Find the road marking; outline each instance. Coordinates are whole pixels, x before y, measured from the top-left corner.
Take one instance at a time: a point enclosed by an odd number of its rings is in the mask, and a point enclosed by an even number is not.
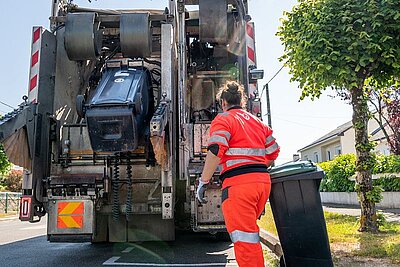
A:
[[[46,229],[46,228],[45,224],[44,226],[35,226],[22,228],[19,230],[37,230]]]
[[[126,248],[126,249],[121,252],[123,253],[127,253],[131,252],[134,248],[135,247],[130,247]]]
[[[129,263],[121,262],[115,262],[121,258],[122,257],[115,256],[117,257],[112,257],[103,263],[103,265],[125,266],[142,266],[163,267],[199,267],[206,266],[204,267],[211,266],[220,266],[235,267],[239,266],[235,263],[208,263],[188,264],[172,264],[168,263],[168,264],[148,263],[137,263],[127,262]]]

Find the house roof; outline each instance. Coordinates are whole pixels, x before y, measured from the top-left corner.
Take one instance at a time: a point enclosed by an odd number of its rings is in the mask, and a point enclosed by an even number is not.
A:
[[[352,121],[349,121],[344,124],[339,126],[334,130],[321,137],[310,144],[298,150],[298,152],[302,152],[304,150],[319,144],[335,137],[342,136],[344,132],[345,132],[349,129],[352,128]]]
[[[373,130],[370,134],[373,136],[380,132],[381,130],[382,132],[382,129],[379,125],[375,130]],[[386,127],[388,124],[389,123],[384,123],[383,126],[385,129]]]

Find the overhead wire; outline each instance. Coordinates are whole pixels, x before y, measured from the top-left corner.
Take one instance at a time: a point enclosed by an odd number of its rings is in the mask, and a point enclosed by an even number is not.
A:
[[[292,117],[302,117],[307,118],[324,119],[341,119],[348,118],[348,116],[314,116],[299,114],[286,114],[280,113],[279,115],[283,116]]]
[[[8,108],[14,109],[14,107],[2,101],[0,101],[0,104],[3,104],[5,106],[10,107]]]
[[[279,120],[295,124],[302,126],[316,129],[321,130],[328,131],[329,129],[317,127],[310,125],[297,122],[289,120],[283,119],[278,116],[275,115],[274,118],[277,118]]]
[[[262,91],[260,97],[261,98],[265,90],[267,85],[281,72],[284,67],[284,65],[281,66],[281,67],[272,77],[264,86]]]

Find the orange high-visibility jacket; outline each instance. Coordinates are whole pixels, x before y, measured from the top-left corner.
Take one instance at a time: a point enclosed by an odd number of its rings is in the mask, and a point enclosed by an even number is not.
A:
[[[220,164],[222,165],[221,178],[224,182],[224,186],[252,182],[270,182],[269,175],[255,175],[251,179],[247,174],[245,179],[240,179],[240,175],[251,173],[266,173],[267,169],[266,160],[275,160],[279,154],[280,148],[272,135],[272,130],[263,122],[255,116],[239,107],[233,107],[226,112],[219,114],[212,122],[210,131],[209,146],[217,144],[219,148],[217,156],[221,159]]]

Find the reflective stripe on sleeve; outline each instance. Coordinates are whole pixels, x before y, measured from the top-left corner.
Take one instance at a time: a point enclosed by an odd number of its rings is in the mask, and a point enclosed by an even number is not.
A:
[[[221,143],[227,146],[228,146],[228,142],[225,137],[219,136],[217,135],[212,136],[209,140],[209,144],[212,143]]]
[[[228,141],[230,140],[231,136],[231,134],[227,131],[219,130],[214,132],[213,131],[213,136],[217,134],[220,134],[225,136]]]
[[[226,166],[229,167],[233,166],[233,165],[241,163],[259,163],[263,164],[261,162],[252,160],[244,159],[238,159],[236,160],[230,160],[226,161]]]
[[[260,241],[259,233],[257,232],[246,232],[238,230],[236,230],[230,233],[230,235],[231,239],[233,243],[240,241],[240,242],[251,243],[259,243]]]
[[[268,144],[276,140],[275,139],[272,135],[271,135],[267,137],[266,140],[266,144]]]
[[[229,148],[227,152],[226,151],[226,155],[241,156],[265,156],[266,152],[266,149],[262,148]]]
[[[276,151],[279,147],[280,146],[276,143],[273,144],[265,149],[265,153],[267,154],[271,154]]]

